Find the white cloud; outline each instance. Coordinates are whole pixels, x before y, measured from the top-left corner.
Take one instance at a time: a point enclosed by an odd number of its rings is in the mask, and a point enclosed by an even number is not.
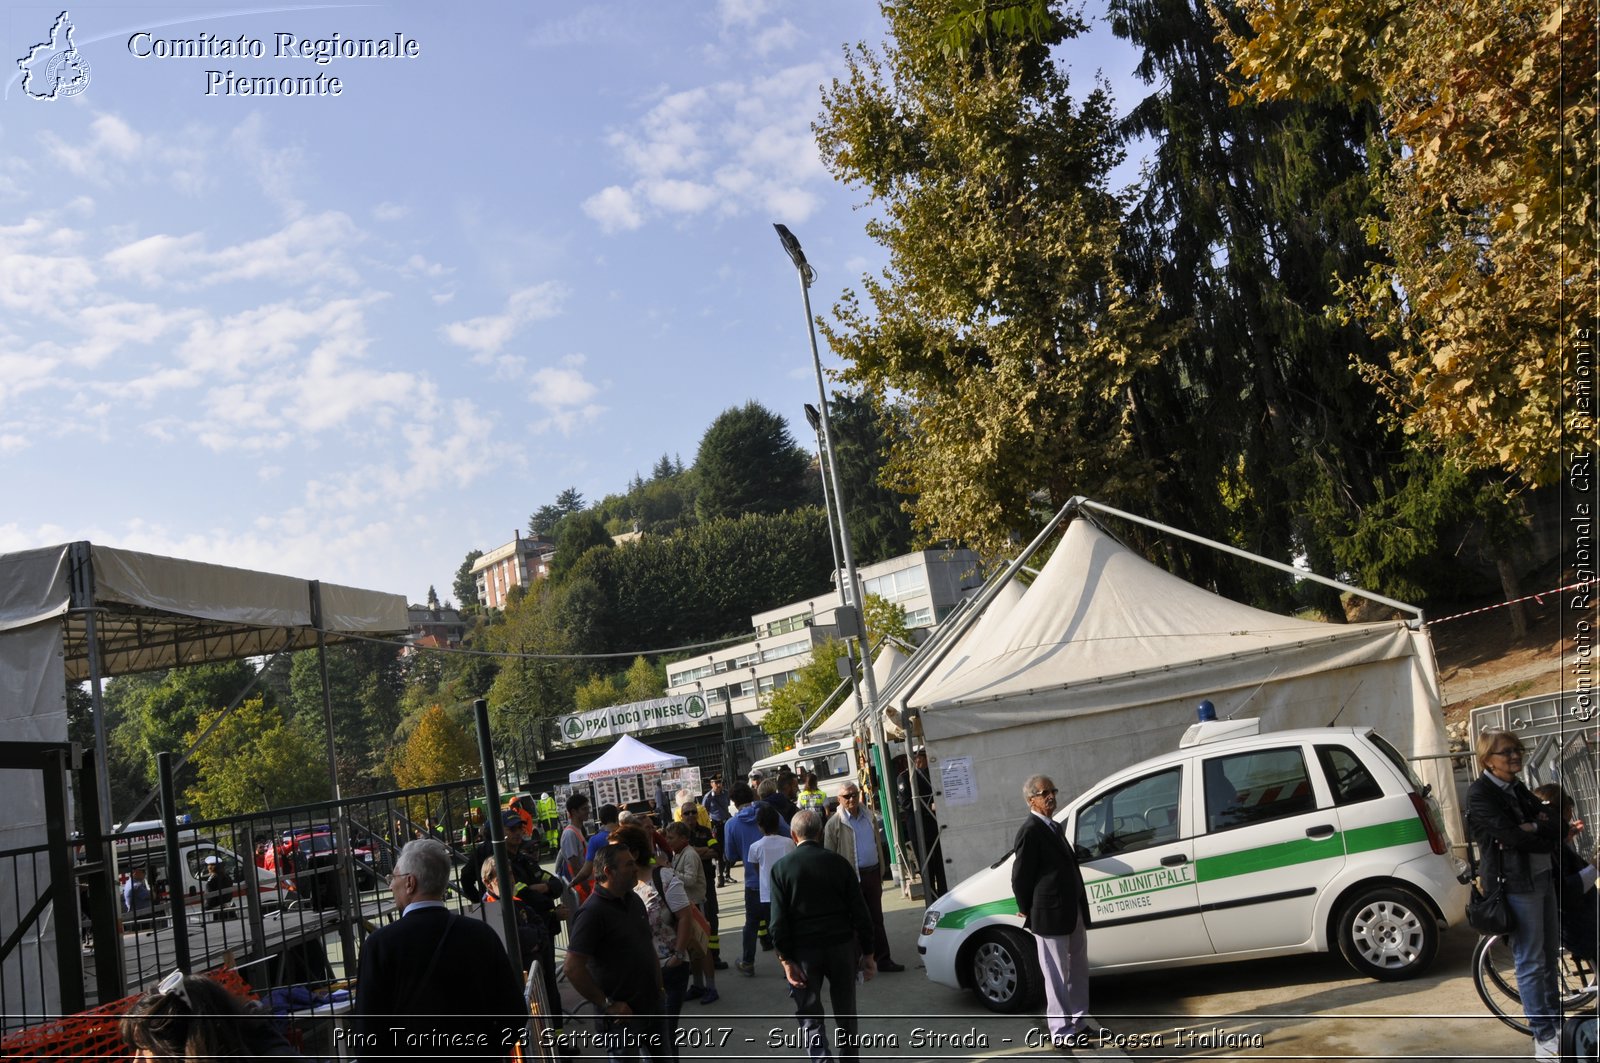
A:
[[[610,186],[583,201],[582,210],[600,224],[602,231],[609,233],[640,228],[644,220],[636,206],[632,194],[619,186]]]
[[[785,221],[804,222],[820,203],[819,191],[831,181],[817,151],[810,126],[818,108],[817,89],[830,73],[822,62],[789,66],[768,76],[745,81],[725,81],[664,95],[627,128],[612,131],[607,138],[631,178],[628,184],[613,184],[585,200],[583,208],[607,233],[638,228],[651,218],[700,213],[715,206],[723,216],[777,212]],[[790,31],[774,27],[773,46]]]
[[[699,213],[716,201],[718,193],[714,187],[692,181],[663,180],[644,182],[645,194],[652,204],[667,211],[677,213]]]
[[[410,208],[395,203],[384,202],[373,207],[372,212],[374,219],[383,222],[393,222],[405,219],[410,215]]]
[[[545,409],[547,416],[533,425],[535,432],[543,432],[553,428],[566,435],[579,425],[593,421],[605,411],[605,407],[591,401],[600,393],[600,388],[585,377],[582,371],[587,359],[582,354],[568,355],[558,366],[539,368],[530,377],[535,388],[530,395],[531,401]]]
[[[487,315],[447,324],[441,330],[444,338],[453,344],[474,352],[474,361],[486,363],[527,324],[558,315],[568,293],[558,282],[544,282],[514,292],[509,298],[504,311],[496,315]]]
[[[346,260],[346,251],[364,238],[346,213],[330,211],[298,218],[268,236],[209,251],[203,233],[191,233],[180,236],[158,234],[124,244],[104,254],[100,260],[116,274],[152,287],[170,287],[185,291],[236,281],[269,281],[300,286],[310,280],[331,279],[352,283],[359,279]]]
[[[109,184],[107,169],[113,162],[129,162],[137,156],[144,144],[143,138],[124,120],[114,115],[102,114],[90,121],[88,139],[81,144],[71,144],[49,130],[40,135],[49,157],[73,175]]]
[[[793,47],[801,41],[803,35],[789,20],[784,19],[778,25],[765,28],[756,34],[753,44],[756,53],[762,56],[766,56],[776,51],[785,50]]]

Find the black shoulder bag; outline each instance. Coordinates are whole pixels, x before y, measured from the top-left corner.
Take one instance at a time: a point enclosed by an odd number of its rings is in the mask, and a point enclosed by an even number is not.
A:
[[[1503,866],[1505,855],[1502,847],[1497,865],[1497,877],[1488,895],[1480,891],[1476,876],[1472,884],[1470,895],[1466,908],[1466,920],[1470,926],[1484,936],[1505,934],[1511,929],[1511,912],[1505,896]]]

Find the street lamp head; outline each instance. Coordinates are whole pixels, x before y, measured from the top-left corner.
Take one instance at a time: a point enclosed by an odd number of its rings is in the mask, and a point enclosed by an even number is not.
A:
[[[774,227],[777,232],[785,251],[801,275],[804,282],[808,287],[816,275],[814,268],[809,265],[799,241],[787,227],[780,223],[774,223]]]
[[[804,404],[805,416],[814,433],[821,433],[821,417],[817,408],[808,403]]]

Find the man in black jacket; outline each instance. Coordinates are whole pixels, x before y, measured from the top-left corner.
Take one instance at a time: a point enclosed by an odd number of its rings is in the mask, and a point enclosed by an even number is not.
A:
[[[851,862],[821,845],[824,822],[814,810],[799,810],[789,825],[797,848],[775,862],[771,872],[771,934],[793,997],[802,1036],[812,1060],[832,1059],[825,1041],[821,988],[827,980],[837,1028],[836,1040],[841,1060],[851,1063],[859,1058],[854,980],[858,971],[868,980],[876,974],[874,954],[875,930]]]
[[[404,846],[389,881],[401,919],[371,933],[361,948],[351,1044],[363,1060],[394,1056],[416,1059],[458,1060],[504,1058],[526,1028],[527,1012],[520,989],[521,981],[495,931],[477,920],[449,912],[442,900],[451,869],[450,851],[437,839],[417,839]]]
[[[1023,795],[1031,813],[1016,834],[1011,887],[1026,928],[1034,935],[1047,998],[1047,1021],[1050,1038],[1057,1048],[1070,1052],[1072,1040],[1098,1031],[1087,1024],[1089,994],[1087,948],[1088,901],[1073,847],[1054,818],[1058,792],[1049,776],[1035,775],[1024,784]]]

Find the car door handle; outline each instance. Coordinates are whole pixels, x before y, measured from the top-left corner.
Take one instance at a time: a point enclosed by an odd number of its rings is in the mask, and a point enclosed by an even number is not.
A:
[[[1332,836],[1336,829],[1331,825],[1320,825],[1308,828],[1305,832],[1306,836],[1313,839],[1320,839]]]
[[[1176,866],[1180,866],[1188,862],[1188,858],[1186,854],[1179,853],[1163,857],[1160,862],[1162,866],[1166,866],[1171,867]]]

